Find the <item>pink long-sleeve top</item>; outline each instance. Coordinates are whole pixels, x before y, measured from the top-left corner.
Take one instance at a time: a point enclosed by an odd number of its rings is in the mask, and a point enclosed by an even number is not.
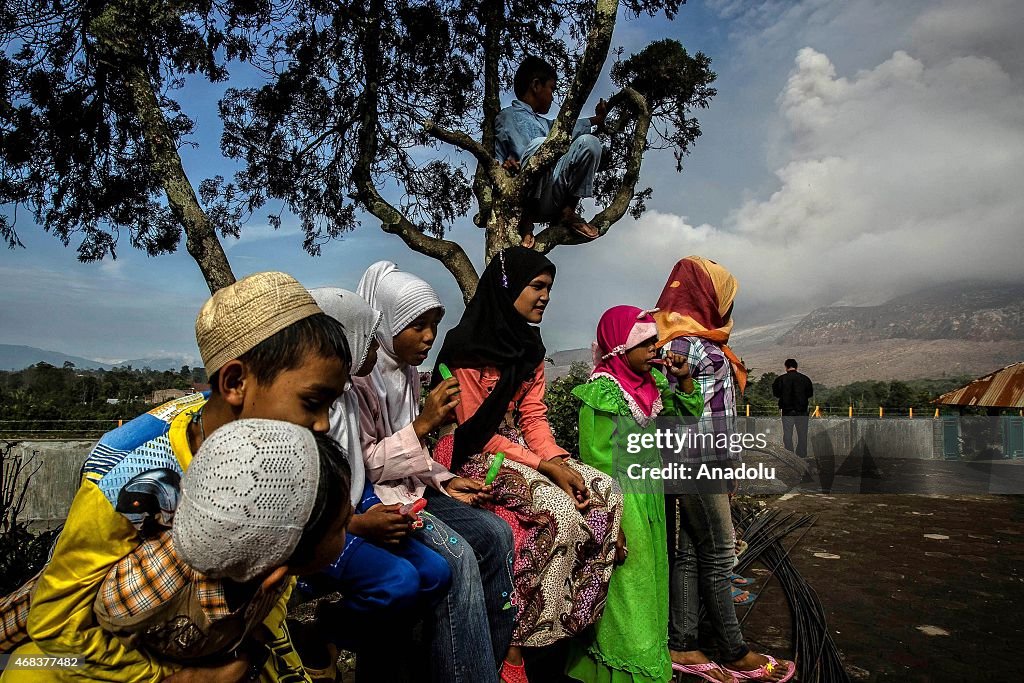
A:
[[[412,423],[393,433],[385,423],[378,396],[369,377],[353,377],[353,385],[360,405],[360,426],[361,442],[367,477],[373,482],[375,492],[384,504],[405,504],[421,498],[428,485],[447,495],[443,485],[455,476],[447,468],[433,460],[426,446],[422,444],[416,434]]]
[[[485,444],[484,451],[489,453],[504,452],[507,458],[537,469],[542,462],[556,457],[569,456],[568,452],[556,443],[546,417],[547,407],[543,400],[545,391],[544,366],[542,362],[537,368],[532,378],[523,384],[509,405],[509,410],[517,410],[519,419],[517,426],[523,435],[528,447],[524,447],[518,443],[496,434]],[[497,368],[483,368],[479,369],[459,368],[453,371],[460,384],[461,402],[456,408],[457,421],[461,424],[472,416],[494,388],[500,376]]]

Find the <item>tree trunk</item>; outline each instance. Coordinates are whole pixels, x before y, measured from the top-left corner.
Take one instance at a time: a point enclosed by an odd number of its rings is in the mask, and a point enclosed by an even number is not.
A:
[[[212,293],[236,281],[222,246],[208,218],[199,203],[194,190],[185,172],[167,123],[149,79],[140,67],[132,66],[127,69],[126,79],[135,109],[143,126],[145,139],[151,156],[153,165],[161,179],[171,211],[181,224],[186,236],[186,248],[198,265]]]

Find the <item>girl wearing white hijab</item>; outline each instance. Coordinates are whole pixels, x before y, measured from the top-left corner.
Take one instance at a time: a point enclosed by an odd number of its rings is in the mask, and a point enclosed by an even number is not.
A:
[[[512,533],[506,522],[472,504],[488,499],[489,489],[474,481],[456,476],[432,458],[423,438],[447,420],[458,403],[458,385],[453,379],[440,384],[427,397],[422,412],[419,407],[420,381],[415,367],[425,361],[444,313],[443,304],[429,284],[385,260],[369,266],[356,291],[384,316],[375,336],[380,346],[378,363],[368,377],[355,377],[353,381],[359,401],[362,444],[367,474],[382,502],[404,505],[425,496],[429,503],[426,511],[453,530],[444,553],[452,573],[452,585],[445,601],[437,609],[431,656],[431,680],[446,683],[457,680],[495,683],[510,642],[515,610],[511,604]],[[480,657],[481,653],[490,651],[494,658]]]
[[[314,680],[334,680],[335,643],[358,652],[360,673],[374,679],[393,673],[388,647],[379,637],[386,625],[399,621],[416,622],[442,604],[452,580],[448,562],[437,551],[451,535],[443,523],[430,523],[431,528],[411,533],[412,518],[398,513],[399,505],[386,505],[375,495],[373,483],[367,478],[361,443],[359,402],[351,383],[330,409],[330,436],[343,447],[352,469],[352,502],[356,510],[348,525],[347,541],[342,554],[320,573],[302,578],[300,589],[313,598],[340,590],[344,597],[336,604],[325,604],[319,611],[315,629],[296,627],[296,635],[305,662],[319,667],[319,658],[325,653],[323,670],[307,668]],[[374,337],[384,316],[369,306],[357,293],[327,286],[309,291],[322,310],[343,325],[352,355],[352,377],[367,376],[376,364],[378,343]]]

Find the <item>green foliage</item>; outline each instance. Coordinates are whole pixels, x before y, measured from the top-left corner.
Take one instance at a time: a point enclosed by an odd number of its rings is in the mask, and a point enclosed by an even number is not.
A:
[[[753,376],[749,377],[745,394],[740,399],[741,415],[745,410],[744,404],[750,404],[752,414],[772,414],[778,412],[778,403],[772,392],[772,385],[778,375],[773,372],[766,372],[755,380]]]
[[[496,78],[494,90],[508,90],[517,65],[526,54],[541,55],[556,67],[562,91],[572,82],[595,16],[593,0],[567,0],[558,3],[478,0],[341,0],[327,4],[318,0],[297,0],[288,20],[274,24],[270,42],[256,60],[272,81],[260,87],[229,90],[221,105],[224,154],[247,165],[230,183],[219,177],[202,186],[204,200],[216,206],[209,212],[237,226],[239,217],[276,199],[300,219],[308,252],[317,253],[322,242],[356,228],[367,200],[359,181],[368,181],[398,200],[397,208],[422,232],[439,237],[471,209],[473,193],[472,173],[461,153],[424,133],[425,120],[482,140],[485,111],[484,94],[488,77]],[[714,79],[703,54],[691,59],[680,49],[661,48],[672,59],[670,72],[647,79],[659,85],[654,121],[683,155],[700,131],[688,114],[690,106],[705,107],[713,92],[705,86]],[[599,180],[598,200],[608,201],[621,180],[628,131],[613,133],[611,167]],[[627,15],[675,15],[682,0],[628,0],[620,4]],[[647,53],[632,68],[642,68],[659,55]],[[270,215],[271,224],[278,224],[280,216]],[[488,73],[488,58],[496,70]]]
[[[551,382],[546,388],[545,401],[548,408],[547,418],[557,443],[575,457],[579,456],[578,431],[580,401],[571,394],[573,388],[589,381],[590,367],[583,362],[574,362],[566,375]]]
[[[927,379],[903,381],[861,381],[830,388],[815,384],[811,406],[819,405],[826,414],[845,414],[849,406],[853,406],[855,412],[876,412],[881,405],[888,414],[907,414],[911,407],[918,409],[930,409],[932,400],[942,394],[962,386],[972,379],[967,376],[938,379]],[[750,404],[752,414],[775,414],[778,410],[778,403],[772,392],[772,384],[778,375],[768,371],[756,378],[750,377],[745,395],[740,399],[741,412],[746,404]]]
[[[157,94],[171,134],[179,144],[195,126],[168,93],[182,85],[184,76],[201,75],[214,82],[226,78],[225,61],[251,53],[250,32],[272,17],[265,2],[126,0],[64,3],[47,0],[24,0],[3,4],[0,27],[0,203],[27,207],[36,222],[67,245],[73,237],[79,238],[78,259],[91,262],[114,254],[120,230],[127,230],[132,244],[152,255],[174,251],[180,241],[182,226],[165,202],[160,170],[155,167],[134,102],[128,74],[143,72]],[[0,239],[12,247],[21,245],[13,218],[0,214]]]
[[[711,59],[700,52],[691,57],[680,42],[670,39],[664,39],[650,44],[640,52],[614,65],[611,71],[611,79],[619,86],[633,88],[645,97],[652,112],[662,125],[655,124],[656,139],[674,150],[677,162],[677,170],[682,171],[682,160],[701,133],[699,122],[691,114],[695,108],[706,109],[717,92],[711,85],[717,76],[710,68]]]
[[[77,370],[72,367],[57,368],[44,362],[20,371],[0,371],[0,430],[24,432],[54,429],[70,430],[76,427],[71,421],[59,426],[51,421],[130,419],[152,407],[147,401],[154,391],[162,389],[190,389],[197,376],[200,382],[205,381],[205,373],[201,368],[175,371],[134,370],[130,368],[117,368],[110,370]],[[81,431],[107,431],[108,426],[83,424]],[[116,404],[108,403],[108,399],[118,399]]]

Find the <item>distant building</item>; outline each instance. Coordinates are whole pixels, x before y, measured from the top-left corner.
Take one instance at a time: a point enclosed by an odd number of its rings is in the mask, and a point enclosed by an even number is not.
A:
[[[149,404],[160,404],[198,392],[193,389],[186,390],[173,388],[169,389],[155,390],[148,399]]]
[[[942,395],[932,402],[938,405],[986,408],[998,415],[999,409],[1024,409],[1024,362],[1018,362],[975,380],[965,386]]]

